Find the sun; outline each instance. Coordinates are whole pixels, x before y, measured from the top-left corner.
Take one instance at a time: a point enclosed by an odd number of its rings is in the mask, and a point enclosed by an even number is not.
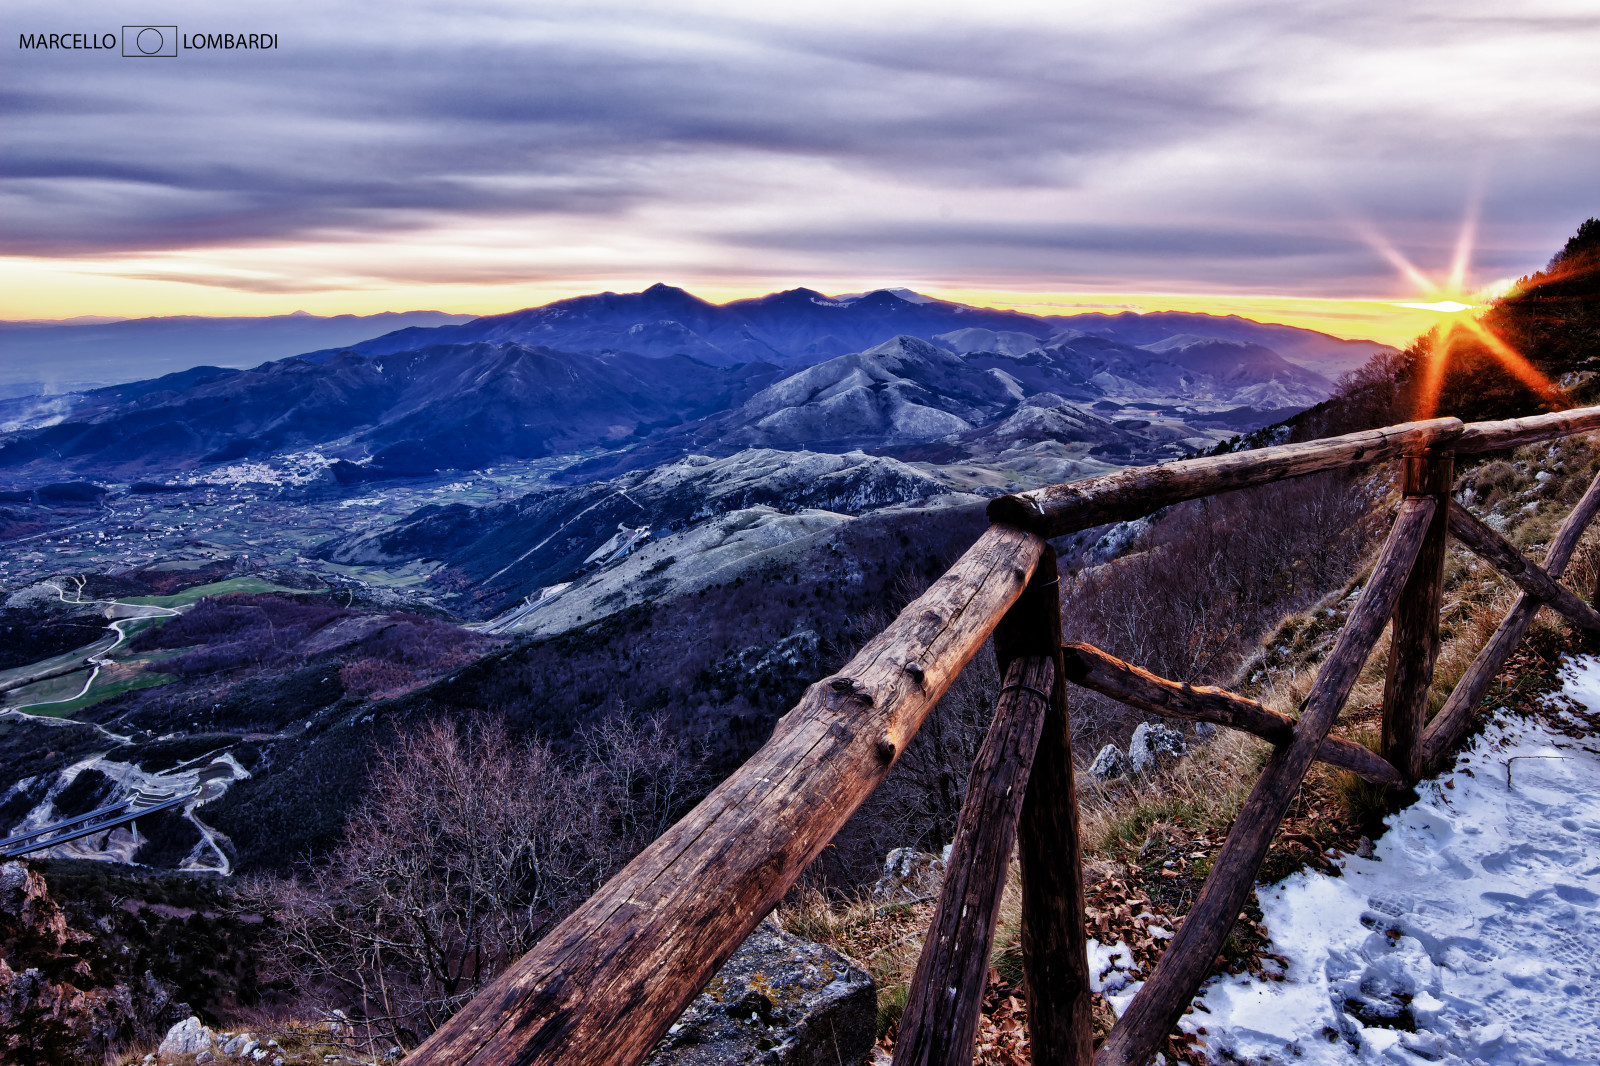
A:
[[[1462,341],[1476,341],[1519,381],[1554,407],[1561,408],[1568,406],[1562,394],[1531,362],[1480,320],[1479,314],[1490,306],[1477,301],[1466,287],[1477,230],[1477,210],[1470,208],[1465,214],[1448,274],[1443,284],[1431,277],[1373,229],[1363,227],[1362,237],[1425,297],[1420,300],[1391,302],[1391,306],[1435,312],[1441,319],[1431,335],[1429,357],[1414,417],[1421,419],[1435,417],[1452,350]]]
[[[1464,311],[1477,309],[1480,305],[1464,303],[1454,300],[1442,300],[1433,302],[1403,302],[1391,303],[1392,306],[1428,310],[1448,314],[1455,314]]]

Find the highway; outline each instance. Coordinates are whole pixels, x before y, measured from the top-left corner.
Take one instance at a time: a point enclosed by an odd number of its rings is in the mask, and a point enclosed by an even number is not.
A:
[[[150,793],[138,788],[122,801],[90,812],[0,840],[0,859],[9,859],[116,828],[141,817],[183,805],[201,796],[202,787],[198,783],[186,791],[171,793]]]

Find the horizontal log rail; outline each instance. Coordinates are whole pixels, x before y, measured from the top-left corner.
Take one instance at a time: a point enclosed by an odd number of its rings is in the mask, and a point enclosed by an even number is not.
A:
[[[1222,455],[1182,460],[1151,467],[1129,468],[1091,479],[995,498],[987,507],[991,521],[1011,524],[1051,539],[1102,524],[1139,518],[1178,502],[1322,472],[1362,467],[1397,457],[1406,452],[1454,440],[1465,428],[1457,418],[1440,418],[1312,441]]]
[[[1450,446],[1458,455],[1482,453],[1507,449],[1600,429],[1600,406],[1521,418],[1468,424]]]
[[[1598,477],[1552,541],[1543,567],[1535,566],[1447,497],[1448,486],[1408,487],[1375,569],[1318,675],[1298,722],[1227,690],[1169,682],[1085,644],[1062,645],[1054,555],[1045,539],[1106,523],[1137,518],[1183,500],[1407,456],[1408,467],[1448,469],[1431,458],[1488,452],[1600,428],[1600,407],[1469,426],[1447,417],[1320,440],[1135,469],[998,498],[988,506],[993,524],[960,559],[836,674],[812,685],[759,751],[411,1054],[417,1066],[635,1066],[886,775],[933,706],[992,633],[1006,686],[969,786],[944,894],[915,981],[896,1062],[970,1063],[997,903],[1014,838],[1023,868],[1022,944],[1034,1062],[1088,1066],[1093,1048],[1078,823],[1065,692],[1067,679],[1149,712],[1228,725],[1275,744],[1197,899],[1149,978],[1093,1058],[1095,1066],[1143,1066],[1162,1044],[1204,978],[1247,899],[1276,830],[1312,762],[1319,759],[1391,786],[1414,778],[1418,753],[1436,765],[1470,724],[1471,714],[1542,603],[1550,602],[1581,626],[1600,616],[1556,583],[1600,504]],[[1460,539],[1527,590],[1416,744],[1403,766],[1329,733],[1366,659],[1391,618],[1409,657],[1402,704],[1419,714],[1432,673],[1428,612],[1401,598],[1436,594],[1439,577],[1411,575],[1423,552],[1437,554],[1440,513]]]
[[[1218,688],[1172,682],[1118,659],[1089,644],[1074,642],[1064,646],[1065,676],[1071,682],[1140,709],[1165,716],[1212,723],[1247,732],[1278,745],[1289,743],[1294,737],[1295,720],[1246,697]],[[1317,749],[1316,759],[1353,772],[1374,783],[1402,787],[1407,783],[1396,768],[1365,746],[1341,737],[1326,737]]]
[[[1327,471],[1353,469],[1427,449],[1450,448],[1458,454],[1479,454],[1600,429],[1600,406],[1525,418],[1463,425],[1458,419],[1444,418],[1403,424],[1312,441],[1178,461],[1151,467],[1129,468],[1095,478],[998,497],[987,507],[990,520],[1010,524],[1053,538],[1105,523],[1135,519],[1181,501]]]
[[[1575,625],[1590,632],[1600,632],[1600,614],[1540,567],[1526,559],[1518,549],[1456,502],[1451,500],[1448,518],[1450,532],[1477,555],[1522,589],[1524,593],[1559,612]]]

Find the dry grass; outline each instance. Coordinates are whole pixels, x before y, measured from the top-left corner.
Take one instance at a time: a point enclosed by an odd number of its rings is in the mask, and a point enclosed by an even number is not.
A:
[[[291,1018],[272,1020],[260,1015],[259,1022],[216,1031],[216,1046],[238,1034],[249,1033],[269,1052],[261,1062],[269,1066],[280,1057],[285,1066],[322,1066],[327,1063],[359,1064],[379,1064],[386,1061],[384,1052],[392,1046],[388,1041],[360,1033],[355,1026],[334,1018],[307,1019]],[[105,1066],[139,1066],[147,1056],[156,1053],[160,1040],[154,1039],[106,1056]],[[158,1066],[195,1066],[196,1054],[157,1056]],[[231,1059],[219,1053],[215,1044],[212,1049],[215,1063],[254,1062],[252,1058]]]

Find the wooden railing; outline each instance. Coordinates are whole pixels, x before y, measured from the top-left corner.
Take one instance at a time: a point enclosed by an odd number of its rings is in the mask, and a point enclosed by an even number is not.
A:
[[[1600,616],[1557,581],[1600,503],[1600,477],[1589,487],[1537,566],[1449,498],[1455,458],[1600,429],[1600,407],[1470,426],[1448,417],[1309,442],[1141,468],[995,499],[988,509],[993,524],[960,559],[836,674],[812,685],[763,748],[416,1050],[409,1061],[430,1066],[636,1065],[885,776],[932,708],[992,632],[1003,682],[994,721],[974,765],[939,901],[914,979],[894,1055],[896,1065],[971,1062],[999,902],[1013,844],[1021,857],[1023,957],[1033,1062],[1043,1064],[1140,1066],[1160,1048],[1206,976],[1249,895],[1275,832],[1312,761],[1318,758],[1390,786],[1414,782],[1449,755],[1493,679],[1544,604],[1586,629],[1600,630]],[[1352,470],[1397,457],[1402,463],[1403,500],[1377,563],[1296,721],[1232,692],[1166,681],[1088,645],[1062,645],[1056,560],[1046,540],[1112,521],[1138,518],[1175,502],[1323,471]],[[1275,745],[1196,901],[1151,975],[1097,1052],[1093,1044],[1080,842],[1067,709],[1068,681],[1148,711],[1212,722],[1256,734]],[[1425,716],[1434,666],[1447,535],[1452,535],[1524,589],[1521,598],[1431,722]],[[1382,755],[1329,733],[1368,655],[1391,619],[1394,623],[1384,698]]]

